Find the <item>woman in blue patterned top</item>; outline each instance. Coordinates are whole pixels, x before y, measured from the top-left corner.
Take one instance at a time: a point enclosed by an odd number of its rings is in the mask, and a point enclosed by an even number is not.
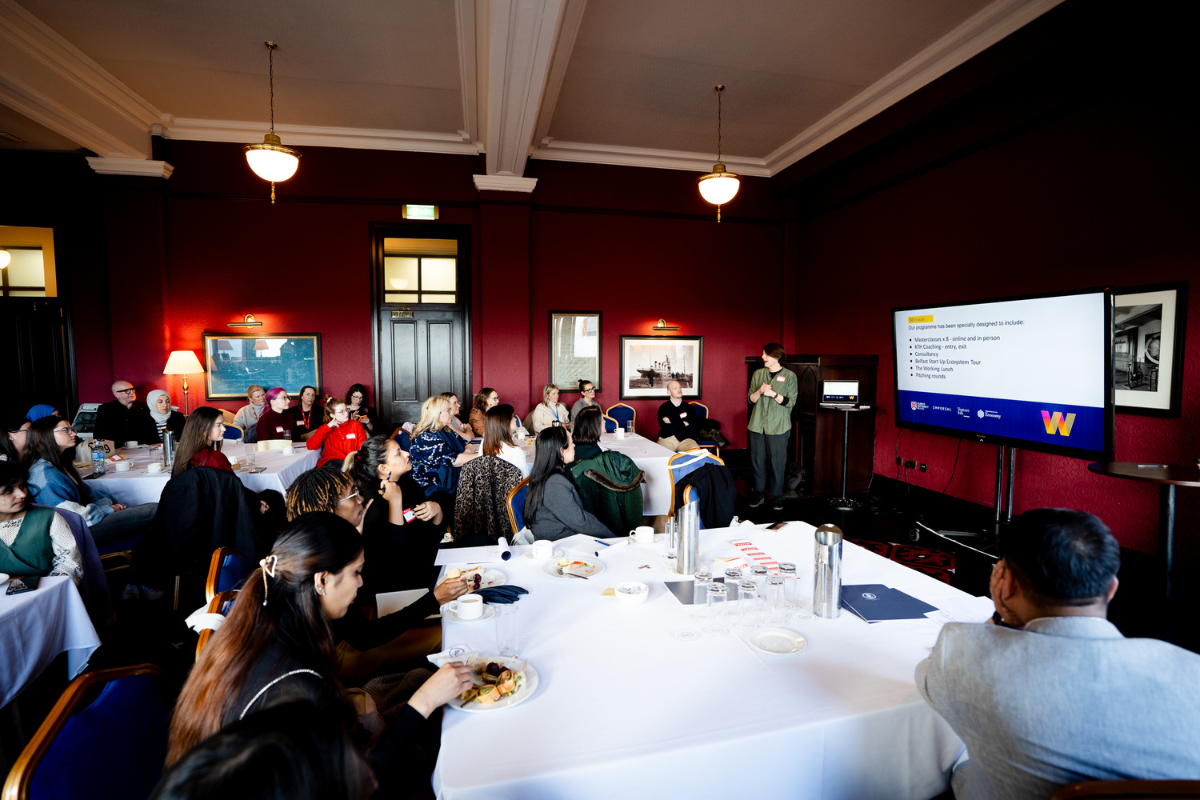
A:
[[[478,454],[464,452],[464,444],[461,438],[450,429],[451,403],[442,396],[428,398],[422,405],[420,421],[413,434],[410,453],[413,477],[427,493],[438,490],[453,494],[456,489],[460,468]]]

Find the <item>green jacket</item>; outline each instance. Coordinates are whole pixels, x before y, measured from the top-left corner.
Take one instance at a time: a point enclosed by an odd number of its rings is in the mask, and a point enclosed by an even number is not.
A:
[[[787,399],[782,405],[774,398],[762,395],[755,404],[751,414],[748,426],[748,431],[768,435],[788,434],[792,429],[791,417],[798,399],[798,378],[792,371],[782,368],[773,378],[766,366],[754,371],[747,394],[749,399],[764,383],[770,383],[774,391]]]
[[[645,477],[632,459],[621,453],[612,451],[606,452],[595,446],[579,445],[577,449],[577,460],[570,465],[582,502],[583,508],[595,516],[617,536],[622,536],[643,523],[643,495],[640,485]],[[594,478],[587,475],[589,471],[599,474]]]

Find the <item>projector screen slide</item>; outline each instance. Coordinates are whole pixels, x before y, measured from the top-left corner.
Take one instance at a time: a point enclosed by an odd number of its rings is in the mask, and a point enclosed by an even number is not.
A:
[[[1088,292],[892,310],[896,376],[897,425],[1085,458],[1104,458],[1112,449],[1111,296],[1105,291]]]

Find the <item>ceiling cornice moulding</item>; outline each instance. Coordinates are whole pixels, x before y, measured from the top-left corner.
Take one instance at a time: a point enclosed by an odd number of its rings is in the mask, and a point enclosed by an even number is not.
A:
[[[288,146],[312,146],[472,155],[477,155],[482,151],[479,143],[470,141],[469,133],[465,131],[449,133],[276,124],[275,131]],[[164,116],[152,128],[152,132],[168,139],[239,143],[251,142],[261,138],[270,125],[266,122],[254,122],[179,118]]]
[[[535,189],[538,179],[512,176],[496,175],[483,175],[477,174],[472,177],[478,191],[498,191],[530,193]]]
[[[94,171],[103,175],[123,175],[161,178],[166,179],[170,177],[174,169],[172,165],[164,161],[158,161],[133,158],[114,158],[88,157],[86,160]]]
[[[937,41],[917,54],[833,112],[768,155],[764,160],[772,176],[858,126],[952,70],[1060,4],[1063,0],[996,0]]]
[[[700,153],[562,141],[548,138],[538,147],[532,150],[530,157],[534,159],[693,171],[703,174],[709,173],[717,159],[716,153]],[[729,170],[744,176],[755,177],[771,177],[765,162],[761,159],[724,155],[721,160]]]

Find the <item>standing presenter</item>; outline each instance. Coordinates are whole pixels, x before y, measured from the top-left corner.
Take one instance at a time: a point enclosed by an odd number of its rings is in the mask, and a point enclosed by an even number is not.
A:
[[[749,402],[753,405],[748,426],[748,439],[753,476],[753,484],[750,494],[750,508],[761,506],[765,501],[764,492],[768,490],[772,497],[772,509],[782,511],[787,444],[791,429],[791,414],[798,398],[798,381],[795,373],[779,365],[786,352],[780,344],[772,342],[763,346],[762,358],[765,366],[755,371],[751,379],[748,394]]]

